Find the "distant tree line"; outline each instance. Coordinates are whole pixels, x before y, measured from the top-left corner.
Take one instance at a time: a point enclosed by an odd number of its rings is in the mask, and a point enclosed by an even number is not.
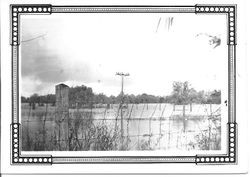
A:
[[[216,90],[207,92],[203,91],[197,91],[193,88],[191,86],[188,82],[173,82],[173,89],[171,94],[167,96],[157,96],[144,93],[139,95],[129,94],[125,94],[123,97],[123,103],[127,104],[129,103],[133,103],[137,104],[142,103],[169,103],[173,104],[182,105],[194,103],[201,104],[221,104],[221,90]],[[92,88],[83,85],[81,86],[71,87],[69,90],[69,103],[71,107],[82,107],[86,106],[88,107],[94,104],[116,104],[121,103],[122,97],[120,93],[118,96],[106,96],[104,93],[96,94],[93,92]],[[48,104],[55,105],[56,99],[55,94],[51,94],[43,95],[34,94],[29,97],[21,96],[21,103],[38,103],[39,105]]]
[[[47,103],[52,104],[50,105],[55,105],[56,99],[55,94],[39,95],[36,93],[34,94],[29,97],[27,97],[21,96],[21,102],[24,103],[29,103],[31,104],[36,103],[40,106],[42,106]]]

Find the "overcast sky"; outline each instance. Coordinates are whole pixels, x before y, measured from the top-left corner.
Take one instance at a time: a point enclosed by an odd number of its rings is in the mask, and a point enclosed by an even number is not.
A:
[[[21,51],[21,95],[28,96],[34,93],[43,94],[54,93],[56,84],[61,83],[65,83],[70,86],[85,85],[93,88],[94,93],[104,93],[108,95],[115,95],[119,94],[121,87],[121,80],[119,76],[115,76],[115,72],[127,72],[131,75],[125,79],[125,93],[134,94],[140,94],[145,93],[157,95],[167,95],[171,93],[173,81],[189,81],[196,90],[209,90],[220,89],[224,83],[227,72],[227,59],[226,30],[226,17],[221,15],[169,14],[120,14],[62,14],[22,16],[21,25],[22,34]],[[221,45],[215,48],[209,44],[210,37],[207,35],[212,35],[221,38]]]

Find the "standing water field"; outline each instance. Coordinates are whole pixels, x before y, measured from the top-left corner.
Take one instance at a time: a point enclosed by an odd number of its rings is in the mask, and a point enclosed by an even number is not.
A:
[[[64,149],[82,151],[93,150],[99,151],[108,150],[199,150],[220,150],[221,146],[221,112],[219,104],[209,104],[177,105],[165,103],[143,103],[139,104],[110,104],[96,104],[91,108],[69,109],[67,117],[59,124],[66,124],[67,131],[67,135],[65,139],[58,139],[55,126],[59,123],[55,123],[56,107],[46,104],[42,106],[38,106],[34,109],[28,104],[22,104],[22,147],[24,151],[40,150],[43,151],[66,150]]]

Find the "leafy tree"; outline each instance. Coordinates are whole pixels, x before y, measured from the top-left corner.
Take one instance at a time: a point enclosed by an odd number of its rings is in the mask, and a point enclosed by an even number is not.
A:
[[[159,102],[160,103],[164,103],[165,100],[164,97],[160,97]]]
[[[30,102],[33,103],[39,103],[40,102],[40,98],[38,94],[36,93],[31,96],[30,97]]]
[[[190,88],[190,84],[186,81],[184,82],[174,82],[173,84],[173,88],[172,97],[175,104],[187,104],[191,102],[191,97],[193,100],[194,95],[193,95],[196,91],[192,88]]]
[[[48,94],[46,97],[48,103],[50,103],[54,105],[55,105],[56,99],[56,98],[55,94]]]
[[[92,88],[81,85],[83,86],[71,87],[69,90],[69,102],[71,106],[76,106],[78,108],[83,107],[81,106],[87,105],[89,106],[93,104],[93,99],[94,95],[92,89]]]
[[[94,102],[96,103],[100,103],[105,104],[105,103],[109,104],[111,102],[110,98],[103,94],[103,93],[99,93],[101,94],[94,95]]]
[[[21,96],[21,103],[27,103],[29,101],[28,98],[27,98],[23,96]]]
[[[220,104],[221,102],[221,91],[213,90],[215,91],[211,92],[208,98],[207,102],[213,104]]]
[[[115,104],[116,102],[116,97],[112,95],[109,97],[112,104]]]

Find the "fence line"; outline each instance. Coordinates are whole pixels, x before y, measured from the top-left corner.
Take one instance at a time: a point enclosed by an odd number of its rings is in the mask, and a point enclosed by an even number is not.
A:
[[[164,105],[163,110],[160,103],[153,106],[153,110],[149,117],[143,117],[146,106],[148,110],[148,105],[144,104],[140,113],[139,117],[133,117],[132,114],[134,110],[139,108],[137,104],[135,109],[135,104],[131,104],[124,114],[123,115],[127,116],[122,118],[128,123],[122,128],[126,128],[126,134],[122,137],[126,138],[126,150],[133,148],[132,144],[136,142],[131,142],[131,138],[136,138],[137,149],[141,149],[145,148],[144,145],[149,149],[158,147],[160,150],[162,147],[162,138],[166,136],[164,147],[171,148],[170,143],[174,136],[176,140],[176,147],[179,147],[178,143],[183,142],[182,137],[187,138],[187,134],[193,133],[197,132],[197,130],[192,131],[188,130],[183,132],[183,130],[179,130],[175,131],[171,130],[171,121],[180,120],[186,121],[182,118],[174,117],[173,118],[174,108],[169,116],[164,116],[167,104]],[[70,140],[64,140],[64,142],[76,144],[72,149],[79,147],[84,142],[78,142],[89,140],[86,138],[82,138],[85,132],[89,128],[83,124],[89,121],[93,122],[100,122],[104,125],[108,122],[114,123],[114,130],[111,125],[107,127],[121,138],[118,132],[121,128],[118,123],[119,119],[121,121],[120,112],[124,110],[119,106],[114,118],[108,118],[108,108],[104,109],[104,111],[96,114],[103,115],[102,118],[95,118],[91,117],[96,113],[93,113],[88,117],[79,110],[80,119],[75,118],[77,117],[72,118],[76,112],[70,112],[70,116],[66,118],[68,122],[71,126],[77,126],[73,124],[78,124],[81,130],[79,133],[79,128],[76,130],[70,130],[72,136]],[[53,129],[53,125],[48,122],[54,122],[53,118],[49,117],[48,107],[46,104],[44,114],[39,117],[43,119],[30,120],[30,116],[32,111],[30,106],[29,109],[28,120],[22,120],[23,129],[24,131],[26,127],[26,134],[27,137],[23,139],[24,146],[28,146],[33,142],[29,139],[31,138],[29,134],[40,129],[32,130],[32,123],[37,123],[38,127],[41,125],[42,140],[40,144],[44,145],[52,142],[55,144],[60,144],[61,140],[55,139],[53,141],[48,139],[49,137],[53,139],[54,134]],[[213,131],[218,131],[218,129],[212,120],[220,120],[216,117],[220,117],[220,107],[213,111],[210,107],[210,112],[207,108],[205,111],[206,115],[199,116],[204,120],[208,121],[207,129],[201,128],[198,122],[193,121],[198,128],[198,132],[203,137],[207,136],[208,133],[208,140],[210,144],[208,149],[212,149],[211,142],[216,142],[213,137]],[[152,121],[159,121],[159,129],[158,133],[153,130],[152,132]],[[143,129],[145,133],[141,132],[141,121],[148,121],[147,125],[149,130]],[[131,121],[137,121],[137,133],[131,133],[136,132],[130,126]],[[119,142],[114,140],[114,150],[119,150]],[[158,107],[160,111],[160,116],[154,118],[156,111]],[[163,133],[162,129],[162,125],[164,121],[165,128],[168,127]],[[91,137],[90,141],[96,141],[96,137]],[[45,131],[51,129],[52,129],[51,133]],[[78,134],[83,134],[78,138]],[[203,106],[199,105],[199,109]],[[183,143],[187,146],[187,142]],[[98,127],[95,123],[92,124]],[[66,123],[65,121],[60,123]],[[156,140],[151,138],[156,138]],[[25,132],[23,132],[24,136]],[[153,142],[157,142],[153,144]],[[44,150],[46,149],[44,146]]]

